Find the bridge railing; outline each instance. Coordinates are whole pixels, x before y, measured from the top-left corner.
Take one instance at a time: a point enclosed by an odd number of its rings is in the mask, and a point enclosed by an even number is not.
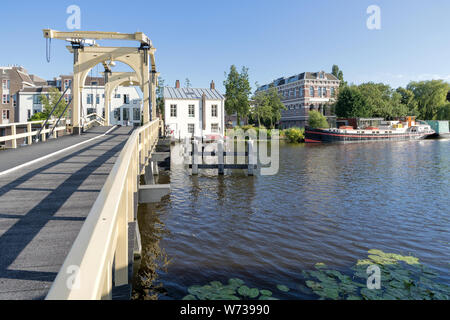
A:
[[[112,287],[128,284],[128,233],[128,223],[135,220],[135,206],[139,183],[139,177],[148,159],[149,154],[158,140],[159,119],[146,124],[133,132],[120,154],[75,241],[46,298],[51,300],[80,299],[84,300],[93,299],[111,299]]]
[[[103,126],[104,125],[106,120],[101,116],[96,113],[92,113],[83,117],[83,126],[84,130],[87,130],[91,128],[96,123],[99,125]]]
[[[35,127],[40,123],[41,127],[45,120],[40,120],[38,121],[32,121],[19,123],[1,124],[0,129],[4,129],[9,131],[9,134],[0,137],[0,143],[11,141],[10,148],[17,148],[18,140],[23,139],[29,146],[33,141],[33,137],[39,134],[40,127]],[[55,139],[58,135],[58,132],[66,130],[66,123],[62,124],[53,130],[52,125],[54,125],[56,120],[50,120],[47,124],[46,128],[43,128],[40,132],[40,137],[37,138],[41,141],[45,141],[48,134],[53,131],[53,136]],[[18,133],[19,128],[24,132]],[[62,119],[64,123],[66,119]]]

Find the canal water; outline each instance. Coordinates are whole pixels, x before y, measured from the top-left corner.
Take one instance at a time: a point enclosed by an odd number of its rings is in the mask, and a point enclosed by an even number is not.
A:
[[[367,250],[374,249],[404,255],[413,255],[439,275],[439,282],[450,285],[450,141],[426,140],[418,141],[315,145],[293,145],[280,143],[280,170],[276,175],[247,177],[244,171],[234,171],[218,177],[216,171],[206,170],[193,177],[183,165],[172,164],[171,172],[161,175],[159,183],[171,183],[171,194],[158,204],[140,206],[139,215],[144,257],[135,282],[136,298],[180,299],[188,295],[188,288],[194,285],[202,286],[212,281],[226,283],[231,278],[240,278],[248,287],[271,290],[274,297],[282,299],[309,299],[318,297],[306,291],[302,270],[313,270],[317,262],[346,273],[360,259],[367,258]],[[288,287],[289,291],[275,289],[280,285]],[[179,152],[177,145],[171,152]]]

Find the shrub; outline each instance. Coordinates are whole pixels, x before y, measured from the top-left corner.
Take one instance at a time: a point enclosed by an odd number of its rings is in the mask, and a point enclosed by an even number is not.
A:
[[[311,111],[309,111],[309,120],[308,118],[309,127],[314,128],[329,128],[329,125],[325,116],[323,116],[320,112],[313,110]]]
[[[284,132],[284,136],[285,136],[289,143],[298,143],[303,141],[304,139],[304,129],[300,128],[293,127],[293,128],[286,129]]]

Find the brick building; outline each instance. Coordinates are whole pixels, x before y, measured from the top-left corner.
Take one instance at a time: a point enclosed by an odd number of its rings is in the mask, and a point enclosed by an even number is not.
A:
[[[1,99],[0,104],[0,124],[8,124],[16,121],[16,116],[15,109],[18,103],[18,92],[24,88],[35,86],[35,81],[38,83],[42,83],[46,81],[34,75],[30,75],[22,66],[9,66],[7,67],[0,67],[0,95]]]
[[[340,81],[332,74],[322,71],[318,72],[306,72],[286,78],[280,78],[269,84],[259,87],[256,91],[266,91],[272,86],[277,89],[283,103],[287,109],[282,111],[280,123],[280,128],[283,129],[293,127],[305,127],[308,123],[308,111],[313,110],[318,111],[325,115],[330,124],[334,125],[336,119],[332,105],[335,103]]]

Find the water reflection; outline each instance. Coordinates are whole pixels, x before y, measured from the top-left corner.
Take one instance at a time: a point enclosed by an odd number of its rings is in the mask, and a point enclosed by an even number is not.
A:
[[[288,292],[278,292],[278,298],[298,299],[311,298],[304,290],[305,282],[301,271],[313,270],[316,263],[321,262],[348,275],[356,261],[367,256],[367,250],[374,249],[418,257],[422,263],[441,275],[439,280],[449,285],[450,237],[448,209],[450,205],[450,141],[407,141],[407,142],[310,146],[300,145],[280,145],[280,168],[277,175],[248,177],[241,171],[233,171],[220,178],[215,171],[202,170],[199,176],[192,177],[184,166],[173,164],[170,174],[171,196],[154,208],[141,209],[145,212],[145,227],[141,225],[142,237],[145,233],[162,232],[158,228],[150,227],[165,225],[165,230],[171,234],[147,236],[151,247],[149,257],[156,256],[153,252],[163,248],[172,262],[165,271],[155,271],[167,292],[158,297],[179,299],[187,295],[187,288],[193,285],[203,285],[216,280],[226,283],[231,278],[241,278],[250,287],[275,291],[276,285],[285,285],[292,289]],[[152,267],[152,262],[146,262],[144,269]]]

